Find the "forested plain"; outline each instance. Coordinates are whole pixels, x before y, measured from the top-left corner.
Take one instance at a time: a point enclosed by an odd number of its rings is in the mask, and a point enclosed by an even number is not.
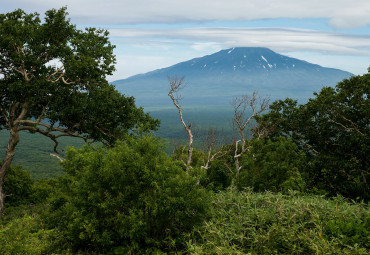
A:
[[[325,87],[302,105],[289,98],[272,102],[254,92],[236,97],[228,110],[200,108],[194,109],[181,108],[181,101],[174,98],[174,111],[155,109],[144,110],[134,104],[134,99],[119,94],[105,79],[113,70],[115,60],[105,31],[90,30],[80,31],[68,22],[66,8],[48,11],[43,24],[36,14],[27,14],[20,10],[0,15],[1,49],[4,57],[0,59],[1,125],[1,148],[6,160],[12,162],[11,167],[1,164],[1,186],[5,203],[0,218],[0,254],[369,254],[369,210],[370,100],[370,73],[349,78],[332,87]],[[44,162],[39,169],[35,161],[28,170],[26,165],[22,165],[24,158],[20,153]],[[47,40],[43,38],[53,33],[54,25],[68,37]],[[62,66],[48,67],[49,55],[64,61]],[[171,89],[181,89],[181,80],[170,79]],[[55,141],[60,133],[65,134],[60,142]],[[162,131],[157,118],[162,119]],[[30,31],[23,40],[24,31]],[[15,155],[12,146],[17,148]]]

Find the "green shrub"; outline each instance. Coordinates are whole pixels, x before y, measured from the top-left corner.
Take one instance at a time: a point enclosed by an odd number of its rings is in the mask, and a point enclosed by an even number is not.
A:
[[[296,192],[289,195],[275,194],[269,192],[263,193],[254,193],[250,189],[240,193],[227,191],[217,194],[213,202],[211,220],[207,221],[200,227],[196,227],[188,240],[188,253],[193,254],[334,254],[369,254],[368,238],[369,220],[369,210],[367,205],[361,204],[351,204],[344,201],[341,197],[329,200],[318,196],[297,196]]]
[[[243,156],[241,161],[243,167],[237,180],[237,184],[240,190],[246,187],[251,187],[256,191],[263,191],[268,190],[277,192],[278,191],[286,191],[290,190],[303,191],[305,184],[300,172],[301,169],[306,162],[306,159],[304,153],[298,150],[297,146],[290,140],[283,137],[279,137],[273,141],[268,139],[260,139],[252,140],[250,144],[250,150]]]
[[[225,190],[225,189],[231,185],[232,179],[232,171],[226,166],[229,166],[225,163],[227,162],[225,158],[230,155],[227,155],[226,157],[219,159],[217,159],[212,162],[211,161],[210,167],[207,171],[207,187],[215,191]]]
[[[5,207],[13,206],[17,206],[28,201],[32,193],[32,189],[33,181],[28,171],[23,170],[21,166],[11,166],[7,173],[7,174],[4,180],[4,192],[6,196],[5,203]]]
[[[45,202],[56,190],[57,183],[57,179],[51,178],[49,179],[41,179],[34,183],[32,187],[32,193],[30,197],[31,202],[36,203]]]
[[[67,160],[62,164],[67,175],[60,182],[61,190],[59,194],[52,199],[50,224],[58,226],[73,249],[87,252],[92,251],[100,253],[115,252],[116,254],[135,253],[147,251],[177,249],[183,245],[182,240],[183,236],[204,219],[209,207],[209,193],[196,184],[197,179],[187,175],[176,161],[171,160],[163,151],[161,143],[157,139],[150,137],[144,137],[137,140],[130,138],[125,142],[119,142],[113,149],[93,149],[86,147],[80,150],[70,149],[67,153]]]
[[[53,234],[54,230],[47,230],[43,228],[41,222],[37,217],[33,217],[28,215],[23,216],[12,220],[3,225],[0,225],[0,254],[4,255],[23,254],[31,255],[33,254],[37,255],[42,254],[52,254],[51,242],[50,239]]]

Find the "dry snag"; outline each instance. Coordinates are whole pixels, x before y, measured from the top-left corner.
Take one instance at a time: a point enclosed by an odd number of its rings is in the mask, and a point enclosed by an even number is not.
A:
[[[184,78],[184,77],[179,78],[177,77],[168,77],[170,88],[168,95],[171,99],[176,108],[178,109],[180,120],[186,132],[188,139],[188,154],[187,163],[183,162],[186,168],[186,172],[188,173],[191,168],[192,157],[193,147],[193,139],[192,128],[191,123],[187,124],[185,122],[183,118],[182,108],[181,107],[179,103],[181,99],[181,97],[178,93],[179,91],[185,87]]]
[[[200,167],[206,170],[210,168],[210,163],[216,159],[217,159],[223,156],[229,152],[229,151],[224,149],[224,148],[217,149],[217,148],[220,143],[220,136],[219,132],[215,129],[213,128],[209,128],[206,135],[204,135],[205,138],[203,142],[203,165]],[[223,141],[221,144],[225,144]]]
[[[235,146],[234,159],[236,171],[235,175],[238,176],[242,168],[239,161],[240,157],[247,151],[250,149],[247,143],[247,137],[254,119],[268,109],[269,105],[269,97],[259,97],[256,91],[251,95],[245,95],[238,97],[234,98],[232,103],[234,116],[233,117],[233,124],[234,130],[238,133],[239,140],[235,141]],[[257,134],[258,138],[262,137],[264,134],[264,132],[258,132]]]

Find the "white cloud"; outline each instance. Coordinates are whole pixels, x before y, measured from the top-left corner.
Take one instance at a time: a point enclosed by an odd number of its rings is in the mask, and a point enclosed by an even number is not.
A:
[[[142,73],[156,69],[166,67],[183,61],[213,53],[226,48],[242,46],[267,47],[277,52],[328,67],[333,67],[359,74],[365,73],[370,63],[370,36],[363,36],[330,32],[299,29],[264,28],[198,28],[161,29],[110,29],[113,43],[117,45],[118,57],[118,71],[110,80],[121,79],[138,73]]]
[[[112,34],[111,41],[117,45],[117,71],[114,75],[114,79],[124,78],[131,75],[164,67],[193,58],[213,53],[221,49],[237,46],[259,46],[268,47],[275,51],[293,56],[322,65],[337,67],[357,74],[364,73],[370,62],[370,14],[370,0],[217,0],[61,0],[0,0],[0,13],[8,12],[18,8],[23,9],[27,12],[38,12],[42,14],[47,10],[67,6],[72,23],[82,26],[102,26],[110,29]],[[276,28],[262,28],[198,27],[213,24],[204,22],[214,21],[218,24],[228,24],[223,21],[232,21],[234,25],[239,21],[268,20],[277,21]],[[327,22],[333,32],[285,28],[279,28],[279,19],[288,18],[288,27],[294,27],[297,19],[314,18],[320,18],[319,22],[321,26],[315,29],[329,29],[320,22]],[[356,31],[351,28],[361,28],[363,35],[355,35]],[[341,33],[335,32],[338,29],[351,29]],[[159,29],[164,24],[173,29]],[[112,27],[126,27],[126,29],[112,29]],[[143,24],[138,27],[133,24]],[[177,28],[186,26],[190,28]],[[153,22],[158,25],[152,26]],[[137,29],[143,27],[148,29]]]
[[[62,6],[68,6],[68,10],[71,15],[73,21],[82,24],[111,24],[156,23],[193,22],[216,21],[243,21],[263,19],[286,18],[328,18],[331,26],[338,29],[346,29],[366,26],[370,24],[370,0],[364,0],[250,0],[201,0],[109,0],[14,0],[10,1],[6,0],[0,0],[1,4],[0,10],[9,11],[17,8],[21,8],[27,11],[34,11],[43,12],[51,8],[58,8]]]
[[[145,38],[150,38],[150,42],[156,37],[158,40],[165,39],[174,43],[177,41],[181,43],[188,41],[194,49],[204,49],[205,47],[222,48],[226,48],[236,46],[243,46],[268,47],[278,51],[318,51],[326,53],[350,55],[363,55],[370,56],[370,36],[362,36],[338,33],[298,29],[262,28],[183,28],[179,29],[110,29],[110,32],[113,37],[132,38],[142,38],[145,43]]]

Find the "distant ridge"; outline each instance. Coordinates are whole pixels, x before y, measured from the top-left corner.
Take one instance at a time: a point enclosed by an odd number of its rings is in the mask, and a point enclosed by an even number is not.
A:
[[[353,75],[348,72],[332,68],[327,68],[301,60],[279,54],[267,48],[257,47],[239,47],[219,51],[213,54],[179,63],[175,65],[113,82],[117,89],[127,95],[135,97],[138,105],[148,107],[170,106],[171,102],[167,95],[168,91],[168,76],[184,76],[188,85],[181,93],[183,96],[185,105],[218,105],[229,104],[234,96],[250,93],[256,90],[262,95],[268,95],[273,99],[291,97],[301,101],[305,101],[324,86],[333,86],[338,82]]]

